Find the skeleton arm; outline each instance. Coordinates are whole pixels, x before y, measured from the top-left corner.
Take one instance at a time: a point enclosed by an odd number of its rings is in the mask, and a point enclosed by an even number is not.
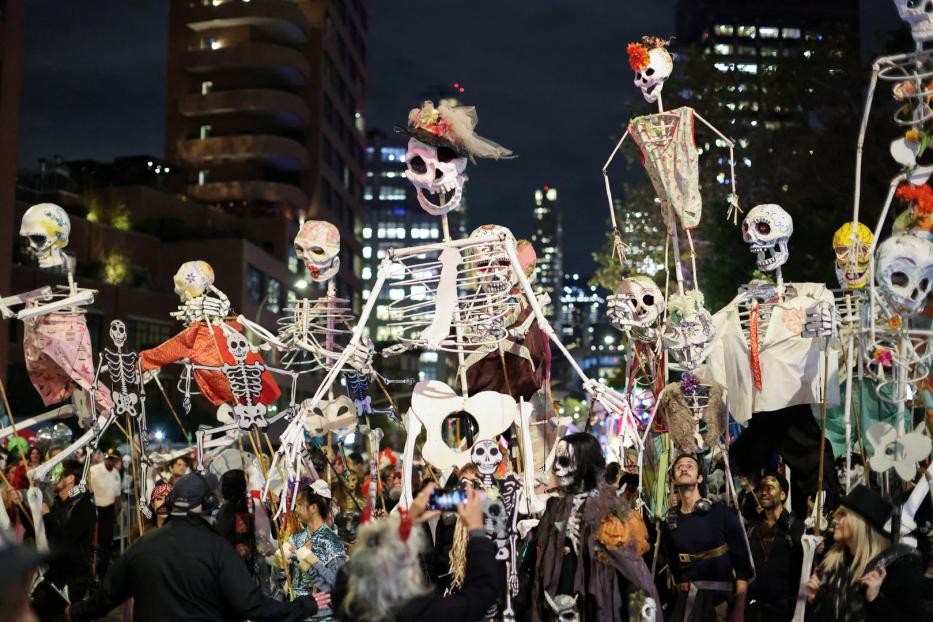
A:
[[[84,289],[80,289],[76,294],[45,304],[34,307],[27,308],[20,311],[16,314],[17,319],[22,320],[30,319],[39,316],[45,315],[71,307],[91,304],[94,300],[94,295],[97,290]]]
[[[51,288],[47,286],[16,295],[0,298],[0,316],[4,319],[10,319],[18,315],[8,307],[25,304],[28,300],[36,298],[45,298],[51,296],[52,292]]]
[[[726,218],[732,218],[735,225],[738,224],[738,216],[742,211],[739,206],[736,188],[734,151],[735,143],[727,137],[698,113],[694,109],[693,116],[706,126],[725,142],[729,152],[730,177],[731,187],[731,193],[729,197],[729,202],[730,206]]]
[[[623,143],[629,135],[629,131],[626,127],[626,131],[617,143],[603,167],[602,172],[609,206],[609,210],[613,231],[613,236],[614,252],[619,258],[620,264],[624,262],[625,248],[619,232],[615,215],[611,186],[608,175],[608,168],[612,162]]]
[[[241,314],[236,317],[237,322],[244,326],[245,328],[259,336],[262,340],[283,351],[288,349],[288,345],[279,340],[278,337],[260,325],[247,319]]]

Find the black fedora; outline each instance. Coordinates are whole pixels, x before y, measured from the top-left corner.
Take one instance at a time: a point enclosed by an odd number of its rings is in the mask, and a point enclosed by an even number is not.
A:
[[[860,484],[851,490],[849,494],[841,500],[840,505],[864,519],[870,526],[887,537],[892,536],[886,528],[886,524],[891,517],[895,509],[893,504],[876,492],[864,485]]]

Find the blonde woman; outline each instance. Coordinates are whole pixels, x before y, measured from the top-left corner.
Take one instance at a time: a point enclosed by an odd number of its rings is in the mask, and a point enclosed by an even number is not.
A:
[[[821,622],[875,621],[892,622],[896,620],[921,620],[923,615],[922,586],[923,574],[916,550],[900,545],[892,546],[887,524],[894,510],[893,504],[864,485],[858,485],[843,499],[837,516],[834,537],[835,542],[807,583],[807,594],[810,605],[807,620]]]

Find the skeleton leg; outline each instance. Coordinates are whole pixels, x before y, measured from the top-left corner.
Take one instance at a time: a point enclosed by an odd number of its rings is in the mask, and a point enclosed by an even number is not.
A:
[[[203,473],[205,469],[205,465],[203,459],[204,449],[216,447],[229,444],[228,440],[225,435],[228,431],[241,429],[235,420],[234,422],[204,430],[197,430],[196,434],[198,470]],[[215,435],[223,435],[222,439],[214,439]]]
[[[404,417],[406,432],[406,440],[403,455],[402,484],[401,503],[404,503],[404,507],[410,507],[413,499],[412,482],[412,466],[416,441],[423,428],[422,423],[414,412],[410,410]]]

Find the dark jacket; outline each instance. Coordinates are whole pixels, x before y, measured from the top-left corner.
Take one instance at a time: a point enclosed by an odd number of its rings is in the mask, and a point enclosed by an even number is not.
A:
[[[99,590],[90,598],[71,606],[71,622],[97,619],[130,598],[134,598],[133,615],[134,622],[222,622],[236,620],[301,620],[317,612],[317,605],[309,596],[286,604],[264,596],[234,548],[222,538],[202,519],[196,516],[172,516],[164,527],[145,534],[111,567]]]
[[[399,607],[394,618],[394,622],[475,622],[482,619],[485,613],[499,596],[499,587],[493,577],[497,576],[496,547],[484,533],[471,534],[466,551],[466,573],[462,587],[456,594],[445,596],[432,593],[412,600]],[[345,572],[352,563],[352,559],[341,571],[332,594],[332,600],[339,619],[344,622],[350,622],[356,619],[353,615],[344,613],[342,605],[347,589],[347,577]]]
[[[681,513],[678,506],[670,510],[676,514],[676,519],[662,522],[662,538],[661,545],[669,562],[676,581],[680,583],[701,580],[731,582],[735,579],[750,580],[754,575],[743,529],[735,511],[722,503],[714,502],[708,511],[702,512],[698,510],[688,514]],[[699,560],[686,564],[679,562],[679,554],[696,554],[714,549],[724,544],[728,546],[728,552],[711,559]]]
[[[749,523],[747,534],[756,572],[756,580],[749,585],[747,602],[754,600],[770,603],[782,602],[792,610],[796,602],[803,556],[801,540],[805,525],[785,510],[778,519],[773,528],[769,528],[762,518]]]
[[[920,562],[920,557],[917,552],[903,545],[897,545],[868,565],[870,571],[882,564],[886,569],[886,575],[878,595],[874,601],[866,602],[867,620],[874,622],[891,622],[898,620],[917,622],[925,619],[924,608],[924,591],[923,586],[924,570]]]
[[[45,577],[60,588],[82,582],[93,583],[92,560],[92,547],[97,519],[96,508],[88,492],[82,493],[63,501],[58,497],[43,519],[50,550],[55,556]]]

